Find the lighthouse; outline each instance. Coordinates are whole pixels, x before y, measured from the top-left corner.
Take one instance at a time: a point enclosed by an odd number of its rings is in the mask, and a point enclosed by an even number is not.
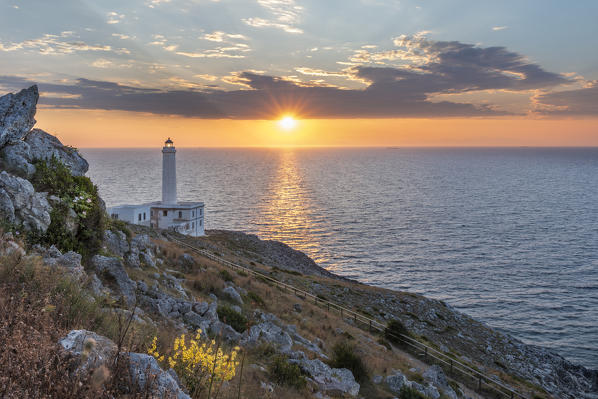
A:
[[[169,137],[165,142],[162,152],[162,204],[177,204],[176,181],[176,149],[172,140]]]
[[[157,229],[166,229],[175,231],[179,233],[196,237],[205,235],[204,218],[204,202],[184,201],[178,202],[177,197],[176,170],[176,149],[172,140],[168,138],[164,143],[162,150],[162,201],[157,201],[140,204],[130,204],[115,206],[108,209],[112,218],[126,221],[130,223],[142,225]]]

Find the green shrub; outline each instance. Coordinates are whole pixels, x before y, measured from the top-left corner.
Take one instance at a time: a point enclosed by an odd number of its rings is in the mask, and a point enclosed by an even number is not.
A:
[[[273,360],[268,369],[270,378],[274,382],[281,385],[285,385],[299,389],[303,388],[306,384],[306,380],[297,364],[293,364],[289,362],[287,357],[283,355],[277,355]]]
[[[233,277],[229,271],[225,269],[221,269],[223,270],[220,270],[219,275],[223,280],[227,282],[231,282],[233,281]]]
[[[361,357],[355,353],[355,347],[347,342],[343,341],[336,344],[333,348],[332,358],[329,363],[330,366],[334,368],[345,368],[350,370],[357,381],[361,383],[367,381],[369,377],[367,369]]]
[[[33,232],[28,235],[29,243],[38,243],[48,245],[54,244],[62,251],[77,251],[86,259],[92,256],[98,252],[102,244],[105,225],[105,217],[102,202],[98,194],[97,187],[86,176],[73,176],[70,170],[53,156],[49,161],[39,160],[35,162],[36,171],[32,177],[31,181],[36,191],[47,192],[60,198],[60,202],[53,205],[51,213],[51,223],[45,233]],[[76,224],[74,231],[69,231],[66,224],[72,209],[75,215],[73,220]]]
[[[261,306],[264,307],[265,307],[265,301],[256,293],[252,291],[249,291],[246,297],[256,304]]]
[[[406,335],[405,336],[411,335],[404,325],[398,320],[391,320],[388,324],[384,331],[384,337],[389,341],[395,344],[400,345],[404,345],[405,343],[404,339],[400,336]]]
[[[123,232],[126,236],[129,241],[132,237],[132,233],[128,226],[126,222],[123,221],[118,219],[108,218],[106,224],[106,229]]]
[[[413,388],[403,385],[399,394],[399,399],[428,399],[424,395]]]
[[[245,331],[247,327],[247,320],[245,316],[238,312],[234,310],[228,305],[222,305],[218,307],[217,312],[220,319],[225,323],[230,325],[234,329],[238,332],[241,333]]]

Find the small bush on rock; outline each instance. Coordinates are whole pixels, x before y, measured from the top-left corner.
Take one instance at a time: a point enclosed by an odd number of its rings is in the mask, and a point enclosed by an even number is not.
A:
[[[297,389],[303,388],[306,384],[306,380],[297,364],[290,363],[285,355],[278,355],[273,360],[268,369],[271,380],[278,384],[293,387]]]
[[[395,344],[399,345],[403,345],[406,343],[402,337],[403,335],[408,336],[410,335],[409,331],[406,328],[399,320],[390,320],[384,332],[384,337],[389,341]]]
[[[235,330],[240,333],[244,332],[247,327],[247,320],[245,316],[226,305],[222,305],[218,307],[217,311],[219,319],[228,324]]]
[[[426,399],[426,396],[414,389],[415,388],[408,387],[404,385],[401,389],[400,393],[399,394],[399,399]]]
[[[361,383],[367,381],[369,377],[367,369],[363,361],[359,355],[355,353],[355,347],[347,342],[345,341],[336,344],[333,348],[332,358],[330,361],[330,366],[334,368],[345,368],[351,371],[356,380]]]

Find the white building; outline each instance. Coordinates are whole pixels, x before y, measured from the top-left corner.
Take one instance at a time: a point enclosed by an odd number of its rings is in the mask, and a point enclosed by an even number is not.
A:
[[[162,200],[138,205],[122,205],[109,208],[109,212],[112,218],[122,220],[134,224],[138,224],[163,229],[172,229],[180,233],[192,236],[204,236],[204,202],[177,202],[176,179],[176,150],[172,141],[169,137],[162,150],[163,157],[162,168]]]

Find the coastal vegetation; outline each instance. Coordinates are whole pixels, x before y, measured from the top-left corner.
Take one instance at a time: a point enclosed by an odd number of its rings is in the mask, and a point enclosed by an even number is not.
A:
[[[35,244],[54,245],[62,251],[74,251],[79,253],[85,258],[89,258],[98,252],[101,247],[105,225],[105,211],[96,187],[87,176],[74,176],[68,167],[54,156],[49,161],[38,160],[34,163],[35,169],[31,181],[36,191],[45,192],[52,196],[58,197],[54,201],[50,216],[51,222],[46,232],[31,231],[28,236],[29,243]]]

